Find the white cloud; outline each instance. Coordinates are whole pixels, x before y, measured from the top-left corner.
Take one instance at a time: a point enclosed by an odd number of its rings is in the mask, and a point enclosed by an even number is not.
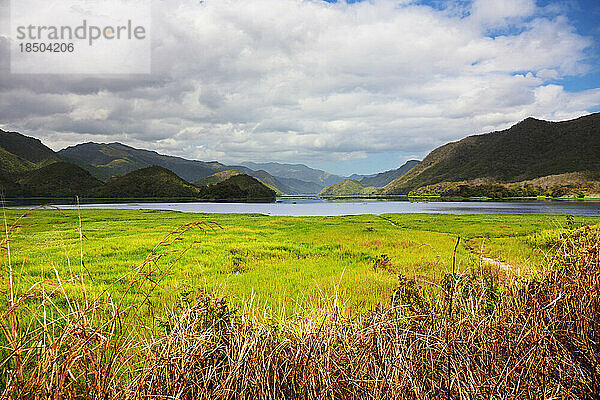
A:
[[[555,82],[566,76],[584,73],[587,69],[585,54],[592,41],[577,34],[569,21],[561,15],[545,15],[533,0],[475,1],[464,18],[449,10],[438,10],[418,3],[381,0],[350,4],[332,4],[316,0],[179,0],[156,2],[153,30],[153,75],[112,78],[76,76],[60,78],[9,76],[4,62],[0,62],[0,118],[5,125],[41,138],[54,148],[87,140],[124,142],[182,156],[236,163],[244,160],[320,162],[363,159],[373,153],[394,152],[393,160],[420,157],[444,142],[488,130],[504,128],[528,116],[556,119],[580,116],[600,104],[600,89],[571,93]],[[6,50],[7,42],[0,39],[0,51]]]
[[[521,19],[533,15],[536,10],[536,5],[534,0],[474,0],[472,5],[471,18],[479,24],[487,28],[491,28],[502,27],[511,22],[517,23]]]

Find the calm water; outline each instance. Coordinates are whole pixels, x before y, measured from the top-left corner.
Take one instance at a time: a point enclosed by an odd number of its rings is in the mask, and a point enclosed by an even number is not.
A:
[[[438,202],[416,201],[368,201],[362,200],[340,201],[325,201],[314,198],[283,198],[274,203],[179,203],[175,202],[153,203],[88,204],[82,204],[80,208],[112,209],[172,210],[184,212],[207,213],[258,213],[279,216],[325,216],[371,214],[400,213],[434,213],[467,214],[510,213],[540,214],[600,215],[600,201],[593,201],[537,202],[533,201],[511,202]],[[73,205],[57,205],[61,208],[66,209],[77,208]]]

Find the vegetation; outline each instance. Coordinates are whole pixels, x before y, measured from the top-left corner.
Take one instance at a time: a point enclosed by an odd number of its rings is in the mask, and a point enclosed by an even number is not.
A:
[[[153,151],[138,149],[118,143],[102,144],[89,142],[70,147],[59,151],[59,155],[82,161],[93,166],[103,174],[100,178],[105,179],[115,175],[123,175],[136,170],[156,165],[169,169],[185,180],[192,182],[217,172],[230,169],[217,162],[207,162],[187,160],[183,158],[163,155]]]
[[[195,186],[187,182],[168,169],[157,166],[153,166],[134,171],[123,176],[113,178],[90,194],[92,198],[167,198],[215,200],[220,201],[226,200],[235,201],[266,200],[274,201],[276,193],[254,178],[244,174],[233,175],[222,181],[209,186]]]
[[[241,174],[238,170],[231,169],[233,170],[227,170],[219,172],[198,180],[193,183],[197,186],[206,186],[211,185],[222,182],[233,176]]]
[[[26,196],[61,197],[72,197],[76,195],[87,196],[104,184],[94,177],[87,171],[73,164],[64,162],[56,162],[34,170],[27,172],[17,179],[17,183],[21,186],[21,195]]]
[[[253,300],[274,314],[293,315],[314,306],[315,299],[327,300],[336,295],[351,310],[367,309],[387,300],[397,282],[397,273],[438,282],[448,269],[456,236],[463,238],[457,251],[460,261],[459,270],[478,264],[477,257],[482,251],[484,256],[503,261],[527,274],[543,261],[546,247],[543,239],[528,239],[532,235],[570,226],[564,216],[506,215],[448,215],[402,214],[331,217],[270,217],[262,215],[198,214],[158,211],[86,210],[82,212],[83,248],[89,277],[88,295],[98,295],[110,286],[115,296],[126,291],[125,282],[114,283],[133,267],[140,264],[164,234],[190,222],[209,221],[219,225],[213,229],[188,232],[185,240],[172,247],[180,251],[195,242],[163,282],[155,301],[170,305],[186,293],[193,297],[205,291],[227,293],[234,304],[239,307]],[[54,276],[54,267],[63,277],[70,274],[68,255],[74,264],[80,249],[77,212],[67,210],[59,211],[42,210],[36,212],[19,222],[20,228],[11,245],[13,263],[20,266],[22,288]],[[578,217],[573,223],[599,223],[600,217]],[[22,213],[18,210],[8,210],[9,225]],[[163,259],[166,264],[175,260],[170,256]],[[379,260],[386,260],[384,269]]]
[[[3,243],[5,299],[3,306],[2,378],[5,398],[182,398],[378,398],[592,398],[599,393],[600,274],[598,229],[579,225],[585,221],[576,218],[511,215],[477,216],[427,215],[399,215],[320,218],[279,218],[254,215],[211,215],[220,226],[199,221],[208,216],[164,212],[85,211],[80,222],[76,213],[52,211],[37,212],[13,223],[18,214],[10,210],[6,239]],[[318,294],[297,306],[295,314],[263,312],[277,298],[288,304],[300,304],[284,290],[300,283],[305,295]],[[484,263],[480,253],[515,248],[527,251],[506,256],[511,268]],[[215,275],[225,284],[220,288],[229,300],[215,297],[209,284]],[[417,253],[422,256],[413,268],[406,268],[405,261]],[[218,261],[207,266],[219,252],[238,263]],[[528,273],[516,268],[528,252]],[[354,303],[363,294],[378,302]],[[231,299],[245,290],[247,294],[238,303]],[[46,250],[31,244],[44,239]],[[267,279],[250,279],[263,270]],[[156,242],[164,228],[171,233]]]
[[[497,198],[542,196],[549,197],[600,197],[600,162],[597,156],[600,152],[600,112],[569,121],[549,122],[529,118],[504,131],[472,136],[434,150],[422,162],[410,161],[400,168],[371,176],[352,175],[361,181],[346,179],[299,164],[266,163],[262,164],[245,163],[249,166],[230,167],[217,162],[204,162],[163,155],[153,151],[137,149],[118,143],[103,144],[85,143],[62,150],[57,154],[37,140],[17,133],[0,131],[0,184],[6,196],[47,196],[47,193],[72,195],[73,177],[82,177],[83,196],[92,183],[89,176],[78,173],[73,176],[57,177],[56,172],[76,169],[64,165],[55,167],[52,180],[39,189],[30,183],[39,182],[45,171],[28,176],[31,171],[58,162],[74,164],[100,179],[111,179],[107,186],[91,192],[124,198],[135,192],[146,198],[155,193],[172,193],[168,196],[194,197],[195,188],[187,182],[197,182],[202,186],[220,181],[233,170],[256,178],[277,194],[308,194],[320,192],[325,197],[372,196],[428,196]],[[173,171],[185,184],[174,178],[170,184],[161,177],[154,188],[147,181],[124,184],[133,177],[120,176],[155,165]],[[232,192],[239,184],[218,188],[218,193],[227,193],[228,198],[247,198],[247,194]],[[214,194],[201,190],[203,199],[216,198]],[[110,188],[119,184],[124,190]],[[257,194],[268,195],[258,189]]]
[[[0,149],[0,171],[8,175],[16,174],[31,170],[37,167],[35,164],[27,160],[21,158],[1,148]]]
[[[133,171],[121,177],[117,177],[109,180],[106,184],[93,193],[92,197],[103,198],[149,198],[156,197],[161,198],[170,197],[175,198],[196,197],[198,190],[196,187],[182,179],[173,172],[165,168],[157,166],[153,166]]]
[[[403,176],[416,166],[421,161],[414,160],[410,160],[403,165],[397,169],[387,171],[371,176],[364,177],[358,181],[365,186],[382,187],[387,185],[391,182]]]
[[[504,131],[472,136],[440,147],[431,152],[427,157],[407,174],[392,182],[384,188],[384,194],[406,194],[417,188],[443,182],[455,182],[485,179],[500,183],[519,182],[552,175],[577,172],[584,173],[588,172],[595,173],[600,172],[600,160],[597,155],[600,154],[600,112],[573,120],[560,122],[549,122],[529,118]]]
[[[173,157],[163,156],[153,152],[135,149],[118,144],[98,145],[91,143],[71,148],[59,155],[38,140],[13,132],[0,131],[0,191],[4,198],[28,198],[33,197],[54,198],[79,196],[89,198],[121,199],[126,198],[164,198],[243,201],[256,200],[274,200],[275,192],[263,184],[248,176],[234,179],[222,179],[233,175],[226,172],[215,179],[221,183],[210,188],[199,188],[189,183],[170,170],[159,166],[151,166],[134,170],[123,176],[114,176],[105,183],[96,178],[93,174],[104,176],[99,171],[120,168],[128,170],[156,159],[171,164],[185,172],[203,173],[208,168],[220,170],[221,164],[196,162]],[[72,156],[87,158],[98,165],[91,165],[80,159],[70,158]],[[104,168],[110,164],[110,169]]]
[[[52,150],[46,146],[38,139],[25,136],[15,132],[7,132],[0,130],[0,147],[5,151],[23,160],[25,160],[37,166],[43,166],[54,162],[61,161],[61,158]]]
[[[351,179],[345,179],[340,182],[333,185],[328,186],[318,193],[320,197],[333,197],[356,196],[367,196],[377,194],[379,188],[371,187],[366,187],[358,181]]]
[[[554,175],[522,182],[508,183],[502,183],[480,180],[460,182],[445,182],[421,187],[410,192],[409,196],[433,196],[469,198],[473,197],[498,199],[505,198],[515,198],[538,197],[555,198],[568,197],[575,198],[600,197],[600,173],[569,173],[567,174]]]
[[[91,142],[69,147],[60,151],[60,156],[89,165],[88,170],[100,178],[105,179],[117,175],[123,175],[144,168],[156,165],[171,170],[183,179],[189,182],[197,182],[216,173],[235,170],[259,179],[265,184],[282,193],[291,194],[301,194],[308,183],[295,179],[288,179],[285,183],[263,170],[254,171],[244,166],[227,166],[218,162],[205,162],[164,155],[153,151],[138,149],[118,143],[100,144]]]
[[[255,178],[245,174],[238,174],[230,177],[223,181],[207,187],[202,187],[198,188],[199,193],[199,197],[209,200],[239,200],[250,201],[255,200],[270,201],[274,201],[276,196],[276,192]]]

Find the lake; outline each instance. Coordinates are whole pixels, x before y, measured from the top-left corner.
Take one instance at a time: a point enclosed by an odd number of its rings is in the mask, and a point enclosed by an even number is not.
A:
[[[398,213],[432,213],[465,214],[518,213],[529,214],[562,214],[585,215],[600,215],[600,201],[504,201],[500,202],[480,201],[445,202],[429,201],[398,201],[366,200],[362,199],[334,201],[303,197],[287,197],[279,199],[274,203],[221,203],[199,202],[146,202],[81,204],[80,208],[112,209],[170,210],[174,211],[200,213],[258,213],[277,216],[326,216]],[[72,209],[78,206],[71,204],[56,205],[63,209]],[[28,205],[8,208],[30,208]]]

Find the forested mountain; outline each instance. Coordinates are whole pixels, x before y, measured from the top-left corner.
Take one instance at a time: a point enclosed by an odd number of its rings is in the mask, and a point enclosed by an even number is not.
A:
[[[432,151],[425,159],[406,174],[387,185],[384,194],[404,194],[420,187],[446,182],[465,182],[481,180],[503,183],[519,182],[547,176],[578,172],[600,172],[600,112],[568,121],[552,122],[528,118],[506,130],[467,137],[459,141],[446,144]]]

